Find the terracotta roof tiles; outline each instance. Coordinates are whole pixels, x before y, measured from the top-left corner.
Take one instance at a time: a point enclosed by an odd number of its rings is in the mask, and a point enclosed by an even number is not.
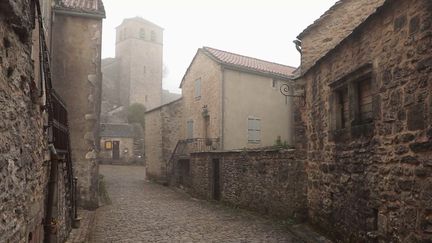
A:
[[[280,76],[291,77],[296,68],[272,62],[262,60],[250,57],[237,54],[208,47],[203,47],[204,51],[213,57],[219,62],[231,66],[248,69],[252,71],[256,71]]]

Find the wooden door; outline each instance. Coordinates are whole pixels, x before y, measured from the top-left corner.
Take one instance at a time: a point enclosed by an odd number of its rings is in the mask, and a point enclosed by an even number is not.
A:
[[[120,145],[119,147],[120,142],[118,141],[113,141],[112,156],[113,159],[116,160],[120,159]]]

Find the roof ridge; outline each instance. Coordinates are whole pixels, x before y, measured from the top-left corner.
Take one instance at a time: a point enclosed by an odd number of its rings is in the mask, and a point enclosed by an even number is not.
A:
[[[292,66],[279,63],[274,62],[261,59],[244,55],[227,51],[221,50],[216,48],[205,46],[202,47],[205,49],[212,49],[214,50],[223,52],[228,53],[234,55],[243,57],[256,60],[261,61],[278,65],[295,69],[297,69],[297,67]],[[209,53],[213,56],[219,60],[222,61],[221,59],[216,56],[212,53]]]

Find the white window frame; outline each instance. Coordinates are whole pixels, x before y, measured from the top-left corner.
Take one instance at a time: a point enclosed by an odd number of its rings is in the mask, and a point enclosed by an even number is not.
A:
[[[252,116],[249,116],[247,120],[247,134],[248,144],[260,144],[261,142],[261,118],[256,117]],[[255,127],[251,125],[252,123],[250,122],[259,122],[255,124]]]

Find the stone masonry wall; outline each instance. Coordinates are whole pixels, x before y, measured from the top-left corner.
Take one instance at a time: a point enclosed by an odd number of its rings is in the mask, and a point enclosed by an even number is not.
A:
[[[146,173],[147,178],[152,179],[158,179],[162,177],[162,173],[161,168],[163,163],[162,144],[162,123],[161,112],[160,108],[145,113],[145,123],[144,142]]]
[[[43,116],[39,105],[32,102],[32,83],[34,79],[31,52],[32,48],[31,33],[34,19],[31,13],[30,4],[28,0],[0,1],[0,133],[0,242],[26,242],[30,233],[34,239],[43,240],[43,229],[42,222],[45,212],[44,208],[45,188],[47,181],[47,170],[44,161],[45,136],[43,132]]]
[[[302,221],[306,219],[307,214],[306,199],[307,177],[305,171],[304,163],[305,153],[300,151],[282,151],[274,150],[269,151],[227,152],[221,152],[199,153],[192,154],[190,164],[190,176],[186,179],[191,193],[199,197],[212,200],[214,187],[213,160],[219,160],[220,178],[220,201],[233,205],[271,215],[283,219],[288,219],[298,221]]]
[[[97,157],[99,141],[98,134],[98,128],[100,112],[101,92],[101,41],[102,19],[80,17],[61,14],[57,13],[53,27],[53,41],[52,60],[53,86],[66,103],[68,111],[68,121],[70,130],[72,154],[72,160],[74,164],[74,173],[78,180],[78,196],[79,200],[78,204],[83,207],[91,209],[98,207],[98,164]]]
[[[202,50],[199,50],[186,73],[181,87],[185,110],[184,109],[183,120],[185,130],[187,121],[193,121],[193,138],[205,138],[205,120],[202,115],[203,107],[207,106],[208,113],[210,117],[208,122],[207,135],[208,138],[220,138],[222,133],[221,129],[222,109],[221,97],[222,89],[221,85],[222,79],[222,75],[221,66],[216,62],[205,54]],[[201,79],[201,97],[195,97],[195,80]],[[187,136],[186,131],[184,135]]]
[[[345,242],[431,242],[432,238],[432,80],[432,2],[428,0],[415,0],[409,1],[395,0],[389,1],[364,23],[349,37],[305,75],[307,104],[303,119],[307,122],[308,149],[308,195],[309,219],[337,238]],[[336,129],[331,125],[336,113],[331,102],[335,95],[332,85],[355,75],[355,71],[367,66],[371,71],[373,121],[366,124],[356,124],[352,104],[350,108],[348,128]]]
[[[184,135],[183,112],[184,107],[183,100],[181,99],[170,103],[150,111],[145,114],[145,140],[146,172],[149,179],[166,180],[166,164],[170,159],[178,141],[179,140],[184,139]]]
[[[341,41],[349,35],[356,26],[357,26],[372,13],[374,12],[377,7],[383,4],[384,0],[342,0],[328,12],[316,26],[311,28],[301,36],[302,45],[302,52],[301,59],[302,71],[305,71],[311,67],[319,58],[332,49]]]

